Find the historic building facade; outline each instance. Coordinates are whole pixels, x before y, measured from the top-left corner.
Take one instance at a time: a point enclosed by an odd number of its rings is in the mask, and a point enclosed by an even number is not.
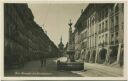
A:
[[[83,61],[94,63],[100,63],[111,64],[116,63],[123,62],[123,35],[124,37],[123,32],[124,25],[123,27],[124,21],[124,4],[122,3],[111,3],[113,4],[107,3],[108,4],[103,3],[105,4],[89,4],[85,10],[82,13],[80,17],[76,23],[75,25],[75,29],[74,33],[75,37],[75,55],[77,58],[78,59],[85,60]]]
[[[4,6],[4,65],[5,69],[11,69],[17,67],[23,67],[24,64],[29,61],[34,60],[40,60],[40,57],[44,56],[48,58],[57,57],[58,49],[54,42],[50,40],[50,39],[41,27],[34,21],[34,17],[31,11],[26,3],[14,4],[16,3],[5,3]]]

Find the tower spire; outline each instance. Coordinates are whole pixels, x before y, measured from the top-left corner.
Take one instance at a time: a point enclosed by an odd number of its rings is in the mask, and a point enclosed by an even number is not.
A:
[[[73,23],[71,22],[71,18],[70,21],[68,24],[70,27],[70,29]]]
[[[61,37],[60,42],[62,42],[62,34]]]

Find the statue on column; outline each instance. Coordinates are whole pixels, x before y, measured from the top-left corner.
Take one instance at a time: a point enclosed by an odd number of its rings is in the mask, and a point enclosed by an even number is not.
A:
[[[59,59],[57,62],[57,70],[61,70],[74,71],[84,70],[84,63],[83,62],[79,62],[75,61],[74,56],[75,52],[74,45],[74,33],[72,33],[72,29],[71,25],[72,27],[71,19],[69,25],[68,23],[69,27],[69,40],[67,41],[69,41],[67,45],[67,52],[68,58],[66,62],[61,62]]]
[[[73,37],[72,32],[72,26],[71,28],[72,24],[71,19],[69,24],[68,24],[70,28],[69,29],[69,42],[68,46],[67,53],[69,57],[68,56],[68,61],[73,62],[75,62],[74,57],[74,53],[73,40],[72,41]]]

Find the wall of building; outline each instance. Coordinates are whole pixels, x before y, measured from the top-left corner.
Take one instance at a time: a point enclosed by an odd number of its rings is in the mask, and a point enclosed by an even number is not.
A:
[[[82,60],[87,62],[96,63],[101,63],[110,64],[120,62],[119,60],[121,56],[121,45],[122,45],[123,45],[123,18],[124,17],[123,4],[119,3],[120,4],[114,3],[116,4],[112,3],[114,4],[89,4],[88,6],[81,15],[77,22],[75,26],[77,32],[75,32],[75,46],[76,54],[78,54]],[[78,53],[77,50],[79,46],[79,55]],[[103,50],[104,50],[104,52],[100,51]],[[118,5],[118,10],[117,8]],[[113,52],[110,51],[112,50]],[[122,48],[123,50],[123,46]]]
[[[52,57],[56,57],[58,55],[56,55],[58,51],[57,47],[55,45],[44,32],[42,28],[37,24],[35,23],[34,18],[34,17],[31,11],[28,7],[27,4],[21,4],[5,3],[4,6],[4,56],[5,68],[9,68],[9,69],[13,67],[15,65],[13,64],[22,65],[28,61],[33,60],[40,59],[41,56],[46,56],[48,58]]]

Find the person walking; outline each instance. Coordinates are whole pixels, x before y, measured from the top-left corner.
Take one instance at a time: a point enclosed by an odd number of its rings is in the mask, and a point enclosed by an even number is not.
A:
[[[41,58],[41,67],[46,67],[46,58],[47,57],[43,56]]]
[[[43,62],[43,66],[46,67],[46,57],[44,56]]]
[[[42,57],[40,57],[41,67],[42,69],[43,65],[43,61]]]

